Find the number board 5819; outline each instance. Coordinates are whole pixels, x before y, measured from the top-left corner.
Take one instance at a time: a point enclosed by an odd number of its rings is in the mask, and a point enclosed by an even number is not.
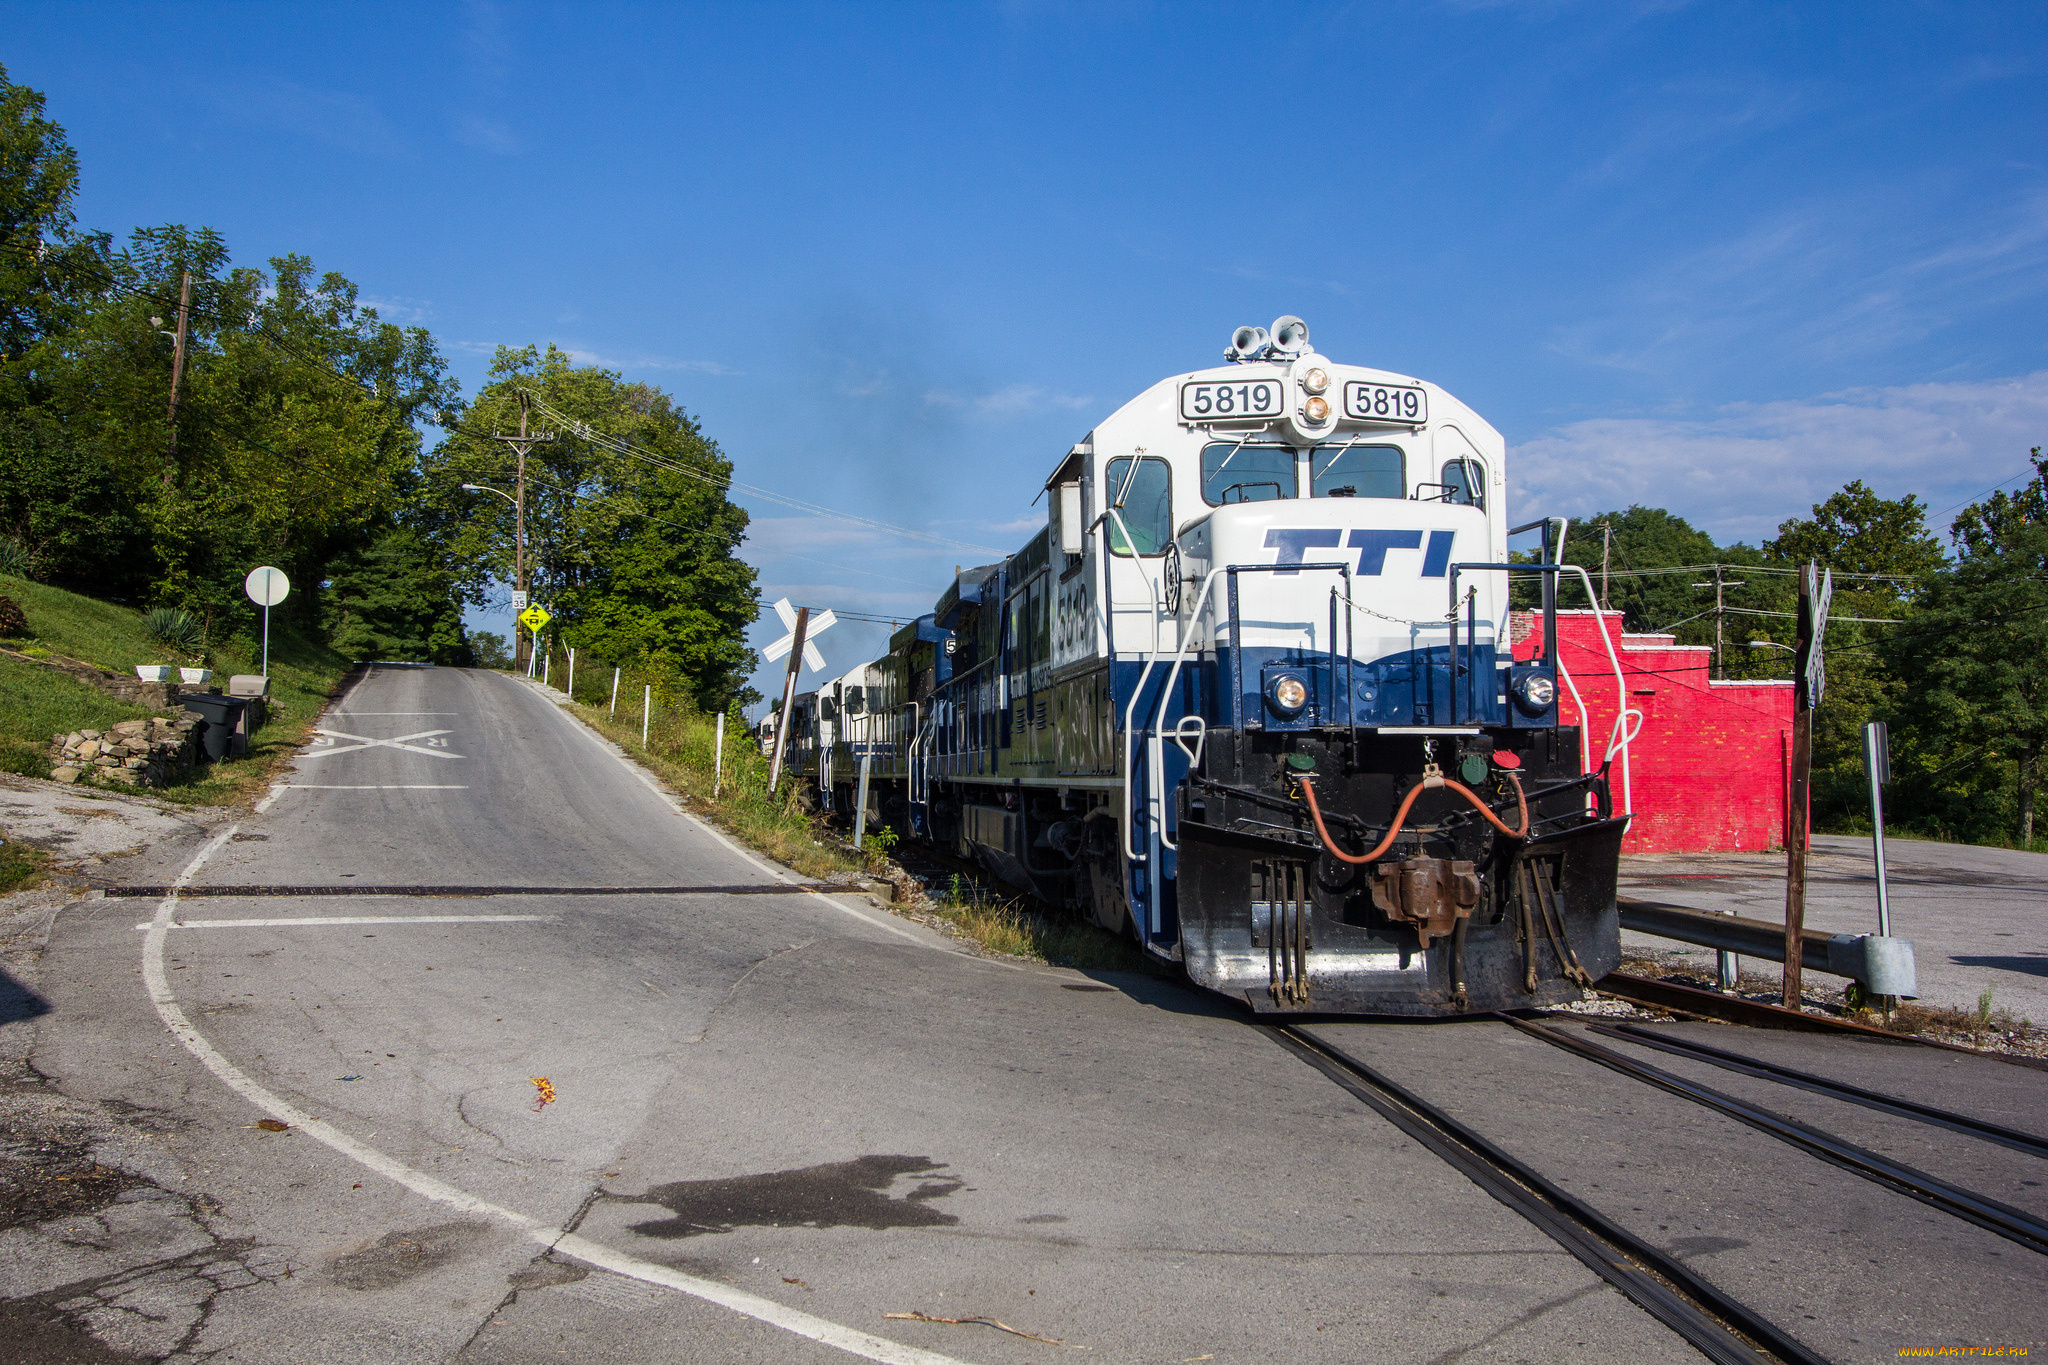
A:
[[[1183,422],[1208,424],[1222,422],[1276,419],[1284,414],[1284,382],[1276,378],[1233,382],[1189,382],[1180,387],[1180,417]]]
[[[1344,415],[1353,420],[1411,424],[1421,424],[1427,421],[1426,393],[1420,386],[1384,384],[1350,380],[1344,387]]]

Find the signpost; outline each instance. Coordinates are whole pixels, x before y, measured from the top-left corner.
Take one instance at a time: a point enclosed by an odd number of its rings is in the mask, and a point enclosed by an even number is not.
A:
[[[1803,920],[1807,853],[1810,840],[1809,814],[1813,727],[1813,713],[1825,692],[1824,637],[1832,590],[1831,569],[1823,577],[1812,561],[1800,571],[1795,661],[1797,680],[1787,820],[1788,870],[1785,921],[1785,945],[1781,1002],[1787,1009],[1801,1009],[1802,991]]]
[[[289,579],[282,570],[268,566],[260,566],[251,571],[245,581],[245,592],[254,603],[264,608],[262,671],[265,681],[265,691],[268,692],[268,645],[270,608],[286,599],[290,589]]]
[[[813,621],[809,608],[795,609],[785,597],[774,604],[775,610],[790,632],[761,650],[764,660],[772,661],[788,653],[790,658],[776,731],[775,746],[771,759],[770,793],[777,789],[783,759],[788,743],[794,688],[802,667],[807,665],[814,670],[822,670],[825,660],[810,640],[836,623],[836,616],[828,608]]]

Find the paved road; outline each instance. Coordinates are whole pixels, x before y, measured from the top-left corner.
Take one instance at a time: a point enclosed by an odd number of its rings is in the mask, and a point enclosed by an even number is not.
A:
[[[1982,991],[1991,989],[1995,1003],[2039,1024],[2048,1024],[2048,854],[1891,838],[1887,843],[1888,882],[1893,935],[1914,941],[1916,972],[1922,1000],[1974,1011]],[[1622,894],[1705,909],[1722,909],[1765,921],[1784,922],[1785,865],[1783,854],[1640,855],[1623,859]],[[1874,865],[1869,838],[1818,836],[1810,859],[1806,926],[1830,933],[1876,933],[1877,925]],[[1679,947],[1670,941],[1629,934],[1628,943],[1665,950]],[[1778,964],[1750,959],[1744,970],[1777,976]],[[1698,959],[1711,972],[1714,953],[1702,948]]]
[[[340,701],[288,786],[230,837],[133,868],[133,877],[217,888],[403,883],[434,895],[92,900],[61,917],[43,961],[33,1056],[54,1121],[94,1107],[118,1120],[98,1152],[143,1177],[108,1204],[0,1231],[0,1296],[32,1300],[143,1357],[251,1362],[828,1361],[1667,1361],[1698,1357],[1542,1236],[1226,1010],[1164,982],[991,964],[868,906],[809,893],[685,817],[602,743],[531,688],[501,675],[378,667]],[[2036,1258],[1894,1196],[1855,1191],[1854,1237],[1900,1235],[1900,1251],[1816,1235],[1774,1247],[1776,1202],[1836,1196],[1833,1175],[1740,1143],[1631,1091],[1460,1025],[1389,1030],[1371,1044],[1598,1191],[1638,1114],[1659,1125],[1620,1198],[1640,1213],[1669,1198],[1686,1214],[1648,1229],[1854,1359],[1885,1357],[1927,1335],[1977,1342],[2015,1330],[2013,1305],[2041,1302]],[[1979,1285],[1968,1294],[1901,1293],[1893,1281],[1952,1256]],[[2048,1076],[2010,1068],[1985,1102],[2038,1115]],[[1718,1206],[1733,1162],[1773,1168],[1763,1193]],[[900,1312],[994,1319],[1088,1353],[992,1329],[890,1319]],[[451,887],[581,887],[567,894],[462,896]],[[1810,1282],[1769,1269],[1778,1253],[1821,1258]],[[1684,1151],[1696,1132],[1726,1155],[1698,1172]],[[1978,1172],[2004,1195],[2018,1179],[1996,1162]],[[643,886],[753,889],[646,896]]]

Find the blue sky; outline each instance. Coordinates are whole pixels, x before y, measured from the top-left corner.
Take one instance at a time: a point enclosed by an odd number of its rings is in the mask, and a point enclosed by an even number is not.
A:
[[[472,392],[494,345],[551,342],[674,392],[757,485],[974,546],[1012,549],[1043,512],[1029,506],[1053,460],[1100,417],[1164,374],[1216,361],[1232,327],[1300,313],[1325,353],[1440,381],[1507,434],[1516,514],[1581,513],[1635,501],[1669,507],[1722,539],[1758,539],[1853,476],[1945,511],[2026,470],[2027,447],[2048,442],[2048,7],[2030,4],[1432,3],[1171,6],[1105,3],[682,6],[0,4],[0,63],[45,93],[83,156],[82,221],[100,228],[175,221],[219,227],[246,264],[289,249],[351,276],[391,319],[431,326]],[[745,498],[766,595],[908,618],[976,556]],[[883,629],[847,624],[820,641],[835,669],[873,654]]]

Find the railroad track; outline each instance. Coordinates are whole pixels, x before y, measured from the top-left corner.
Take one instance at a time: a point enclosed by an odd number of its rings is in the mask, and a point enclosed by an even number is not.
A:
[[[1828,1365],[1828,1361],[1757,1311],[1696,1275],[1681,1261],[1646,1242],[1447,1114],[1337,1046],[1288,1025],[1258,1025],[1282,1046],[1330,1078],[1507,1207],[1523,1216],[1596,1274],[1719,1365]]]
[[[1399,1129],[1543,1231],[1596,1274],[1715,1362],[1822,1362],[1826,1360],[1758,1310],[1726,1294],[1673,1256],[1648,1243],[1467,1126],[1332,1042],[1291,1025],[1259,1024],[1274,1041],[1326,1075]],[[1735,1119],[1810,1155],[2033,1250],[2048,1255],[2048,1221],[1906,1165],[1837,1136],[1564,1030],[1502,1013],[1500,1022],[1580,1057]],[[1594,1023],[1590,1030],[1607,1037],[1978,1138],[2031,1155],[2048,1158],[2048,1139],[1684,1039],[1662,1037],[1634,1026]]]

